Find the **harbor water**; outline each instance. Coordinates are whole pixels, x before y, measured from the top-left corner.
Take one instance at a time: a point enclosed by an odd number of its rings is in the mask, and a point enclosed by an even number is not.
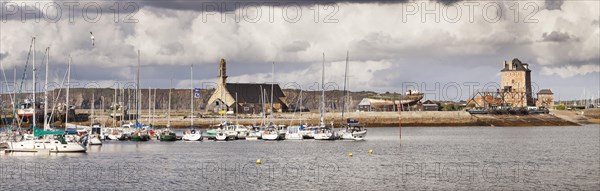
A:
[[[155,140],[146,142],[116,141],[107,141],[101,146],[88,146],[88,153],[0,153],[0,190],[266,190],[495,190],[600,190],[600,128],[597,124],[577,127],[436,127],[402,128],[402,141],[399,140],[399,128],[369,128],[367,140],[363,141],[250,141],[240,140],[225,142],[205,141],[199,142],[162,142]]]

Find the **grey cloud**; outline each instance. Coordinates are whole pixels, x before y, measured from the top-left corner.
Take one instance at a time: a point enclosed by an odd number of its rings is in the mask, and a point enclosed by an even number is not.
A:
[[[542,41],[551,42],[564,42],[568,41],[573,40],[577,41],[579,39],[573,35],[571,35],[567,32],[553,31],[550,33],[543,33],[542,37]]]
[[[292,43],[285,45],[282,49],[287,52],[298,52],[307,50],[311,45],[309,42],[305,41],[293,41]]]
[[[551,10],[558,10],[556,9],[560,10],[562,5],[563,5],[564,1],[562,0],[546,0],[545,3],[545,5],[546,9]]]
[[[170,44],[162,45],[159,51],[158,50],[158,54],[165,55],[173,55],[184,51],[184,46],[180,43],[168,43]]]
[[[380,4],[386,4],[405,3],[412,0],[327,0],[323,1],[315,0],[258,0],[254,1],[250,0],[224,0],[220,1],[208,0],[191,1],[185,0],[174,0],[170,1],[160,0],[147,0],[142,2],[140,4],[155,7],[184,10],[211,11],[226,12],[233,11],[241,7],[255,5],[266,5],[277,6],[298,5],[302,6],[321,5],[325,5],[341,3],[356,3],[373,4],[371,3]],[[431,0],[447,5],[461,1],[463,0]]]
[[[6,53],[0,53],[0,60],[2,60],[6,57],[8,56],[8,52],[4,52]]]

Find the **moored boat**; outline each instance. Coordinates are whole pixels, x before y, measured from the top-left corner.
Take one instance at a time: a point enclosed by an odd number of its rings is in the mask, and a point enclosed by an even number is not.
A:
[[[202,134],[200,130],[197,130],[193,128],[192,129],[185,131],[183,137],[182,135],[182,140],[187,141],[199,141],[203,139]]]
[[[303,139],[303,135],[300,132],[301,129],[303,129],[303,125],[299,125],[301,126],[289,126],[287,127],[287,131],[285,135],[285,139],[288,140],[301,140]]]
[[[356,120],[348,118],[347,121],[346,128],[339,131],[340,137],[341,139],[356,140],[364,140],[367,134],[367,130]]]

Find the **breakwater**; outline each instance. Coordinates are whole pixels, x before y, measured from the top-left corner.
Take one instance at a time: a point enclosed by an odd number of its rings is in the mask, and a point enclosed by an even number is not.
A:
[[[422,127],[433,126],[513,126],[517,127],[522,126],[570,126],[579,125],[578,123],[557,116],[553,114],[509,115],[472,115],[465,111],[422,111],[418,112],[401,112],[401,115],[397,112],[350,112],[344,114],[344,118],[352,118],[358,120],[367,127],[396,127],[400,123],[404,126]],[[264,122],[262,117],[258,115],[222,115],[224,116],[206,114],[194,116],[194,125],[204,127],[217,124],[225,120],[235,122],[244,125],[259,125]],[[272,117],[267,117],[266,121],[272,121],[277,124],[288,125],[295,125],[299,124],[301,119],[303,124],[314,125],[319,124],[320,118],[320,113],[307,113],[276,113]],[[190,126],[191,118],[183,112],[175,112],[170,119],[171,126],[175,128],[184,128]],[[150,116],[141,114],[140,119],[141,123],[151,123],[155,126],[166,126],[169,120],[164,115]],[[324,120],[327,125],[333,124],[339,126],[343,121],[340,112],[332,112],[324,115]],[[110,126],[113,120],[108,117],[96,116],[94,121],[106,124]],[[91,123],[89,122],[79,122],[82,124]]]

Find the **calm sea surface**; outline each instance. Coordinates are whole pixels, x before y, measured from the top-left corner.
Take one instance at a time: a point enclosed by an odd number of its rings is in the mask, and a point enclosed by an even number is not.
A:
[[[402,141],[399,140],[398,128],[369,128],[366,141],[316,141],[312,140],[267,142],[263,141],[195,142],[107,142],[103,145],[89,147],[88,153],[78,154],[18,153],[0,154],[0,190],[315,190],[506,190],[600,190],[600,125],[589,125],[580,127],[532,127],[528,128],[470,127],[402,128]],[[261,159],[262,164],[256,165],[256,159]]]

